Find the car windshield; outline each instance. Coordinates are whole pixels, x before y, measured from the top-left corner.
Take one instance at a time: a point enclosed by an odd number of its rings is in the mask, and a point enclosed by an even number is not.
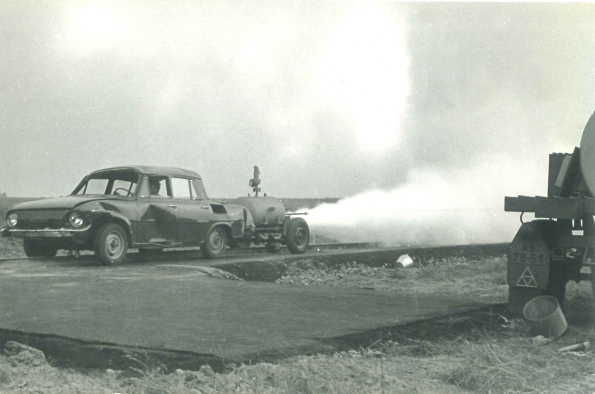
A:
[[[73,192],[72,195],[113,195],[131,197],[135,195],[139,177],[138,173],[132,170],[114,170],[97,173],[87,177],[81,182]]]

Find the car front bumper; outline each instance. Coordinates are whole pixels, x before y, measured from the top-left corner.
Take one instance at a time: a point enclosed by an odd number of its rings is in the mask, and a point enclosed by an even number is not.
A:
[[[84,232],[90,229],[91,225],[90,224],[86,226],[78,229],[71,228],[49,229],[18,229],[7,227],[0,230],[1,234],[6,237],[11,236],[25,238],[59,238],[72,237],[76,235]]]

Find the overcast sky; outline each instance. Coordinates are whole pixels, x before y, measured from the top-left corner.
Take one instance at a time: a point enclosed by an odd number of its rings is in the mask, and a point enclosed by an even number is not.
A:
[[[502,210],[504,195],[547,193],[547,155],[552,152],[568,152],[579,145],[583,127],[595,107],[595,23],[594,4],[420,3],[157,1],[38,1],[8,0],[0,3],[0,190],[11,196],[55,196],[69,193],[81,177],[95,169],[128,164],[169,165],[195,170],[203,176],[209,195],[228,197],[247,194],[254,164],[260,166],[263,192],[282,197],[346,197],[372,191],[388,196],[410,190],[409,199],[417,200],[414,191],[449,193],[451,206],[490,199],[492,208]]]

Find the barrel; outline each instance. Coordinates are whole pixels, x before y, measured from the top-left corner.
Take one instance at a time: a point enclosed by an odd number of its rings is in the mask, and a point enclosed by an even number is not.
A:
[[[229,202],[245,206],[252,215],[254,219],[254,223],[256,227],[279,227],[283,225],[285,218],[285,208],[283,204],[279,199],[271,197],[240,197]]]
[[[539,296],[529,301],[525,306],[523,310],[523,315],[531,327],[535,335],[541,335],[552,338],[555,338],[563,334],[567,328],[567,323],[558,301],[554,296]]]

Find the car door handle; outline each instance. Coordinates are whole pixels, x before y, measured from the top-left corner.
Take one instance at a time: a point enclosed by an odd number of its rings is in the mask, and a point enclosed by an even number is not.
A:
[[[201,209],[210,209],[210,206],[201,206]]]
[[[168,208],[172,208],[176,209],[177,207],[177,205],[167,205]]]

